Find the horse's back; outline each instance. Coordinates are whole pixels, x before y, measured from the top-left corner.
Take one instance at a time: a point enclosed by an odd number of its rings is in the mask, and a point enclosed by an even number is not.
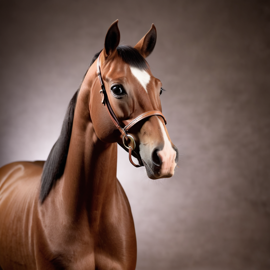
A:
[[[42,161],[37,161],[33,162],[16,162],[8,164],[0,168],[0,210],[3,204],[12,197],[22,198],[24,196],[30,197],[33,193],[33,191],[37,191],[39,187],[39,180],[41,176],[42,171],[44,162]]]
[[[33,233],[31,229],[33,224],[33,217],[36,207],[36,205],[40,183],[40,179],[44,162],[40,161],[35,162],[16,162],[6,165],[0,169],[0,265],[4,269],[24,269],[31,259],[29,255],[33,252]]]

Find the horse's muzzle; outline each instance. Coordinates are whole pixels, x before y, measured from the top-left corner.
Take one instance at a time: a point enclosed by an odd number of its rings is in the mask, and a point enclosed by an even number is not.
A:
[[[152,150],[152,153],[145,158],[143,157],[144,155],[142,150],[142,159],[145,166],[148,177],[152,179],[167,178],[172,177],[174,174],[175,168],[177,164],[178,158],[178,149],[174,146],[172,146],[171,149],[161,149],[157,147]]]

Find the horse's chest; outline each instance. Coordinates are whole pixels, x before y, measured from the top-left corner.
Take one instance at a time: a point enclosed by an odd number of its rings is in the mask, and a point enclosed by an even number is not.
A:
[[[134,226],[132,216],[126,217],[126,218],[118,216],[118,219],[109,220],[106,222],[100,223],[96,237],[94,243],[94,251],[95,263],[96,269],[135,269],[136,264],[137,254],[136,238]]]
[[[53,245],[51,252],[54,255],[53,264],[56,269],[78,269],[82,270],[87,269],[100,269],[98,270],[109,269],[121,270],[124,269],[135,269],[136,263],[136,238],[132,214],[125,211],[116,212],[112,210],[107,214],[102,214],[98,220],[93,219],[93,223],[81,222],[81,226],[76,226],[72,229],[68,228],[60,230],[49,237]]]
[[[136,242],[135,233],[123,228],[121,232],[121,224],[118,229],[116,224],[104,225],[106,224],[100,224],[99,231],[92,235],[86,234],[84,239],[81,238],[81,233],[76,242],[76,240],[71,243],[63,245],[63,249],[55,258],[53,262],[54,266],[58,269],[78,269],[82,270],[97,269],[102,270],[113,269],[118,270],[131,269],[135,269],[136,265]]]

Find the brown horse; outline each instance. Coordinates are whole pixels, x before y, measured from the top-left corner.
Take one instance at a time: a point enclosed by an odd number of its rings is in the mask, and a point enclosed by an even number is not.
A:
[[[116,20],[106,33],[104,49],[95,56],[86,74],[79,90],[71,100],[67,111],[60,136],[52,149],[46,162],[18,162],[6,165],[0,169],[0,268],[7,270],[20,269],[136,269],[136,238],[133,219],[129,203],[124,191],[116,177],[117,159],[117,142],[128,151],[131,162],[136,166],[145,166],[148,176],[153,179],[171,177],[174,173],[177,160],[177,150],[171,142],[165,125],[166,121],[161,111],[160,95],[162,91],[161,82],[153,76],[145,59],[154,49],[156,41],[156,29],[153,25],[147,34],[139,41],[135,47],[119,46],[120,34]],[[137,158],[139,165],[134,164],[132,159]]]

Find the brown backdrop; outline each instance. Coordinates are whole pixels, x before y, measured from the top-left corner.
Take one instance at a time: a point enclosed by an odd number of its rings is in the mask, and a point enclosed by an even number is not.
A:
[[[134,45],[148,30],[154,22],[158,31],[158,41],[155,51],[148,59],[154,75],[162,80],[166,91],[162,97],[163,109],[168,121],[168,129],[172,139],[179,148],[179,166],[174,177],[166,180],[152,181],[147,178],[144,168],[136,169],[130,165],[124,152],[119,150],[118,176],[126,191],[132,206],[138,239],[138,270],[172,270],[176,269],[193,270],[270,270],[270,5],[269,1],[213,0],[190,1],[184,0],[148,1],[144,0],[84,1],[2,1],[0,5],[0,69],[0,165],[17,160],[30,160],[45,159],[58,136],[68,101],[79,85],[93,55],[102,48],[105,34],[110,24],[118,18],[122,38],[120,43]]]

